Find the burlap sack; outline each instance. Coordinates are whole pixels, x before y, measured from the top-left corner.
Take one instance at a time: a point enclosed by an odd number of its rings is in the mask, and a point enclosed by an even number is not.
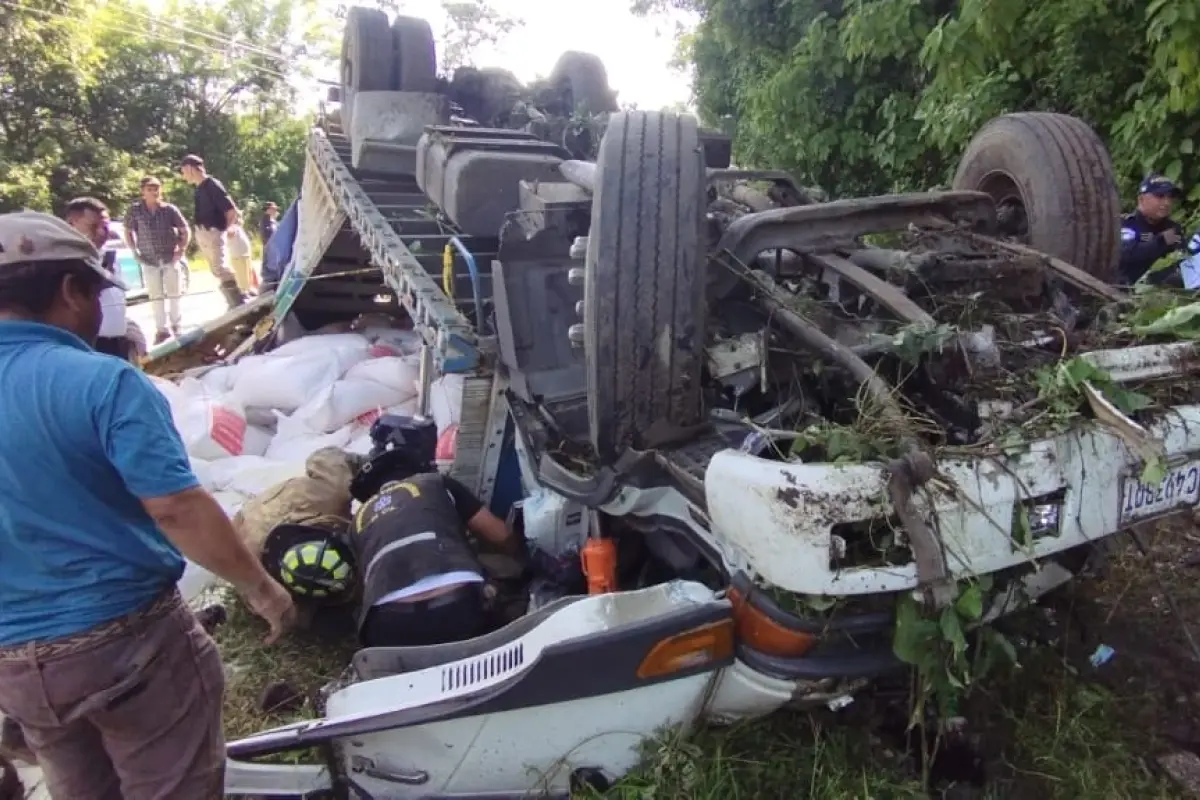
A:
[[[315,524],[343,529],[349,524],[352,500],[349,489],[351,478],[362,462],[362,456],[347,453],[335,447],[327,447],[312,453],[306,461],[306,475],[286,480],[268,489],[246,502],[233,519],[233,526],[255,555],[259,555],[266,537],[275,526],[286,523],[297,524]]]

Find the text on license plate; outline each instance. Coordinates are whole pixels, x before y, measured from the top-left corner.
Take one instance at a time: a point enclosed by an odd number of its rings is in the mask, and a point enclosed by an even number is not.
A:
[[[1123,523],[1161,514],[1180,506],[1196,504],[1200,499],[1200,461],[1192,461],[1168,470],[1166,477],[1159,484],[1147,484],[1135,477],[1125,478],[1120,516]]]

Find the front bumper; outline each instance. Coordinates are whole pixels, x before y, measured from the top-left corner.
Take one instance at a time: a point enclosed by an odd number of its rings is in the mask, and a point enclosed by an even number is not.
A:
[[[1043,558],[1112,535],[1132,523],[1122,516],[1124,481],[1142,471],[1137,458],[1113,431],[1094,423],[1082,423],[1066,433],[1033,442],[1021,454],[939,459],[937,465],[940,478],[913,499],[916,506],[939,536],[951,577],[962,578],[995,572]],[[886,519],[893,513],[887,497],[887,475],[882,464],[792,464],[766,460],[728,449],[712,458],[705,475],[705,494],[714,534],[767,582],[779,588],[807,595],[856,595],[909,590],[918,586],[917,566],[912,562],[879,566],[846,567],[838,564],[835,525]],[[1170,465],[1200,459],[1200,406],[1175,407],[1148,430],[1163,443]],[[1050,497],[1059,507],[1056,530],[1023,542],[1014,529],[1019,503]]]

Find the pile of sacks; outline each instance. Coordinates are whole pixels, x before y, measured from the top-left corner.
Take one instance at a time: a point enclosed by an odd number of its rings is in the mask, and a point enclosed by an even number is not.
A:
[[[372,423],[382,414],[415,415],[418,405],[420,336],[414,332],[387,328],[368,329],[352,333],[317,333],[296,338],[267,353],[245,357],[233,365],[216,367],[197,377],[185,377],[177,383],[150,377],[167,401],[198,478],[232,518],[247,499],[284,480],[303,475],[307,456],[324,447],[335,447],[365,455],[371,448],[369,433]],[[462,376],[445,375],[432,382],[429,410],[441,435],[456,428],[461,408]],[[209,576],[196,574],[196,586],[208,582]],[[185,588],[184,595],[194,595],[197,590]]]

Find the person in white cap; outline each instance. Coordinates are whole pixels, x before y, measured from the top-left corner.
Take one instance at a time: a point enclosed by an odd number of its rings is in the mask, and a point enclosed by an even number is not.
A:
[[[224,675],[215,645],[184,604],[176,587],[187,558],[234,584],[252,610],[269,622],[271,642],[295,621],[290,596],[251,554],[216,501],[197,482],[166,400],[141,371],[126,361],[97,353],[90,346],[101,327],[101,292],[121,282],[102,267],[99,250],[66,222],[49,215],[25,212],[0,215],[0,502],[0,713],[17,721],[42,770],[51,797],[75,800],[209,800],[222,794],[225,757],[221,721]]]

